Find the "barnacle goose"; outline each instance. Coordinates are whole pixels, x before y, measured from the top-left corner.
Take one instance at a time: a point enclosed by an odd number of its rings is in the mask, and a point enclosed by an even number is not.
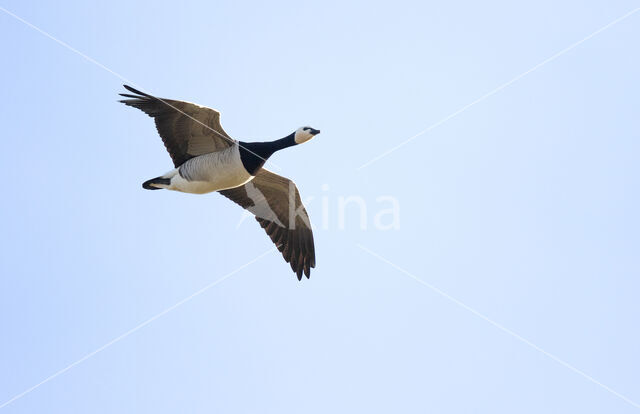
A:
[[[313,236],[308,214],[302,204],[299,192],[293,181],[263,168],[266,161],[273,153],[282,149],[307,142],[321,131],[307,126],[298,129],[284,138],[267,142],[241,142],[230,137],[221,126],[219,112],[213,109],[182,101],[158,98],[124,85],[130,93],[119,94],[126,98],[120,102],[139,109],[154,118],[157,130],[176,167],[165,174],[142,183],[143,188],[150,190],[164,189],[199,194],[216,191],[255,215],[256,219],[270,237],[300,280],[303,273],[309,278],[311,268],[315,267],[315,252]]]

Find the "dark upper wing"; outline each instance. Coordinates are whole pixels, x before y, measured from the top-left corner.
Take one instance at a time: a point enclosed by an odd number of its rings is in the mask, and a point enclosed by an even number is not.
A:
[[[262,168],[253,180],[242,186],[235,188],[219,191],[223,195],[253,213],[260,224],[265,230],[282,254],[285,260],[290,263],[292,269],[300,280],[303,273],[309,278],[311,268],[315,267],[315,250],[312,230],[308,215],[301,201],[299,192],[293,181]]]
[[[130,99],[119,101],[129,106],[136,107],[155,119],[157,129],[176,167],[195,156],[222,150],[236,143],[223,129],[220,123],[220,113],[213,109],[182,101],[157,98],[139,91],[129,86],[123,85],[126,89],[135,94],[119,94]]]

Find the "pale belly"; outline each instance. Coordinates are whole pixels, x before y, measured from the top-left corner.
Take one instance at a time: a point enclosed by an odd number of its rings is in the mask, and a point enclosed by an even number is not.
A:
[[[202,194],[237,187],[245,184],[250,181],[253,177],[249,176],[249,178],[241,180],[224,180],[202,181],[188,181],[178,175],[172,180],[171,185],[168,189],[187,193]]]
[[[167,189],[189,193],[200,194],[241,186],[250,181],[254,178],[243,167],[237,147],[233,147],[217,153],[203,155],[192,159],[188,161],[179,168],[175,170],[175,174],[171,178],[171,184]]]

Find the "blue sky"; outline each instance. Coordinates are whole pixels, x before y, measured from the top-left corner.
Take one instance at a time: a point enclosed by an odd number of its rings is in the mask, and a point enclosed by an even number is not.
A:
[[[0,409],[8,413],[160,413],[189,412],[280,413],[371,412],[442,413],[637,412],[640,399],[638,318],[640,130],[638,123],[640,11],[618,22],[367,167],[357,168],[638,7],[634,1],[500,2],[140,2],[8,2],[1,6],[100,63],[107,71],[0,10],[0,32],[4,174],[0,223],[0,405],[56,375]],[[269,162],[299,185],[316,228],[317,266],[310,279],[299,283],[278,254],[267,253],[272,243],[252,219],[237,226],[243,211],[221,196],[142,191],[140,183],[172,168],[150,118],[116,102],[123,79],[159,96],[192,101],[221,110],[223,127],[238,140],[274,140],[307,123],[323,131],[310,143],[277,154]],[[393,197],[399,204],[400,228],[382,231],[374,225],[375,214],[387,206],[379,197]],[[359,196],[367,205],[364,230],[355,203],[348,206],[344,229],[337,224],[340,197]],[[449,299],[413,277],[448,294]]]

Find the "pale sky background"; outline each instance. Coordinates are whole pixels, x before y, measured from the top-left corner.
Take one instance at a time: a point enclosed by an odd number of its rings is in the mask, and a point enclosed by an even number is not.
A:
[[[2,413],[389,413],[632,413],[638,408],[358,248],[359,243],[630,399],[640,404],[639,264],[640,92],[640,11],[606,30],[365,169],[356,168],[639,6],[638,1],[440,2],[166,2],[30,2],[5,0],[0,5],[81,51],[150,93],[219,108],[225,130],[240,140],[267,140],[281,137],[308,123],[323,133],[308,144],[279,153],[271,159],[300,186],[315,225],[321,224],[323,196],[329,204],[329,228],[316,228],[317,268],[300,284],[279,255],[269,255],[2,408]],[[0,238],[0,405],[265,252],[272,243],[252,219],[236,227],[242,210],[217,194],[198,196],[141,189],[140,184],[172,167],[150,117],[116,102],[122,80],[0,11],[0,73],[3,175]],[[400,230],[378,231],[372,224],[380,196],[394,196],[400,204]],[[367,230],[361,230],[355,205],[348,210],[345,230],[337,228],[338,197],[354,195],[367,200]]]

